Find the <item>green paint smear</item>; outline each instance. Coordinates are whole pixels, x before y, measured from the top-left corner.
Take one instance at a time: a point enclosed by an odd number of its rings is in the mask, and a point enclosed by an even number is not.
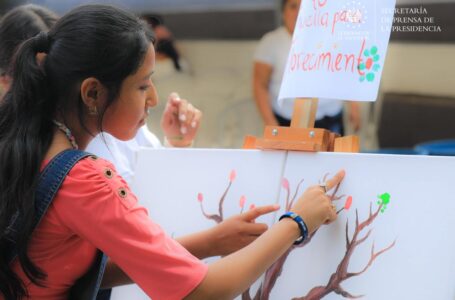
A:
[[[372,55],[375,55],[377,53],[378,49],[376,46],[374,46],[370,49],[372,50],[370,51]]]
[[[379,61],[380,57],[379,55],[375,55],[373,59],[375,62]]]
[[[387,206],[390,202],[391,197],[389,193],[385,193],[383,194],[378,196],[378,198],[381,200],[376,203],[379,205],[383,205],[383,206],[380,211],[382,212],[380,213],[384,213],[387,208]]]
[[[364,52],[364,55],[368,57],[370,54],[369,50],[367,48]]]
[[[368,73],[366,76],[367,80],[370,82],[374,81],[375,77],[375,74],[373,73]]]

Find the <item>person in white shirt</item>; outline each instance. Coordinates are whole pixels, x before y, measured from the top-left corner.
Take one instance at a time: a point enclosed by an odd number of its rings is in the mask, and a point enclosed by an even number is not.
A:
[[[279,103],[278,96],[292,41],[292,37],[297,19],[300,6],[301,0],[282,0],[282,6],[283,26],[273,31],[266,34],[261,40],[254,56],[254,67],[253,84],[254,98],[259,111],[265,125],[278,126],[289,126],[293,110],[293,99],[285,99]],[[316,115],[315,128],[324,128],[343,135],[344,131],[342,114],[343,105],[343,101],[328,99],[323,99],[319,103]],[[359,107],[357,103],[351,102],[350,117],[354,130],[358,130],[360,126]]]

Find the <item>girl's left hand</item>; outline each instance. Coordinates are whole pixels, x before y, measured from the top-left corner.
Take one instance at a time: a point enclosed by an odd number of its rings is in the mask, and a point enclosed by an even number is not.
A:
[[[177,93],[172,93],[169,97],[161,121],[161,126],[167,141],[172,147],[186,147],[191,146],[199,128],[202,116],[202,112],[195,107],[185,99],[181,99]]]
[[[256,223],[255,220],[260,217],[274,212],[279,209],[279,205],[268,205],[264,206],[256,207],[246,212],[230,217],[211,229],[211,238],[208,238],[207,242],[210,247],[211,256],[224,256],[239,250],[253,242],[255,240],[269,228],[265,223]]]

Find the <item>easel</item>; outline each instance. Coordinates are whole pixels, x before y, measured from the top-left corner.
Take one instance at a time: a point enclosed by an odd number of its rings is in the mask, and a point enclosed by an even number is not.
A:
[[[358,153],[360,148],[359,145],[359,138],[356,136],[351,136],[341,137],[337,134],[324,129],[314,128],[318,102],[318,98],[300,98],[295,100],[293,116],[290,127],[270,126],[265,127],[264,135],[261,139],[253,136],[246,136],[244,142],[243,149],[260,149],[265,150],[267,149],[314,152],[347,152]]]

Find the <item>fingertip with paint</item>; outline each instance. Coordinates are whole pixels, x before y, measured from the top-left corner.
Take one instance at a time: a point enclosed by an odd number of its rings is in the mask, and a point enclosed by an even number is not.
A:
[[[187,132],[187,128],[183,126],[182,128],[181,126],[181,132],[184,136]]]
[[[196,128],[197,126],[197,122],[195,121],[194,120],[191,124],[192,129],[193,128]]]
[[[187,119],[185,114],[181,114],[179,118],[179,119],[181,122],[185,122],[186,120]]]
[[[174,92],[170,94],[170,97],[173,101],[178,102],[181,100],[181,99],[178,93],[176,93]]]

